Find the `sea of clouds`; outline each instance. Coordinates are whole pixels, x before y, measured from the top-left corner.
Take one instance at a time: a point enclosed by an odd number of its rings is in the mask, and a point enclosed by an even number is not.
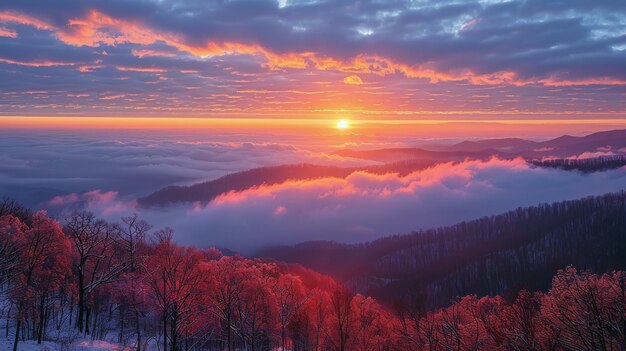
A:
[[[224,247],[249,253],[267,245],[290,244],[312,240],[334,240],[342,242],[360,242],[375,239],[385,235],[407,233],[415,230],[452,224],[461,221],[502,212],[518,207],[581,197],[626,189],[626,169],[588,174],[530,167],[524,160],[493,160],[487,161],[468,161],[457,164],[443,164],[402,177],[393,174],[377,175],[361,172],[355,173],[345,179],[329,178],[291,182],[225,194],[208,203],[181,204],[157,209],[138,209],[135,202],[121,200],[115,192],[93,191],[53,198],[50,205],[69,205],[78,203],[102,216],[113,220],[128,213],[137,212],[155,226],[169,226],[175,229],[177,240],[183,244]]]
[[[124,199],[141,197],[168,185],[184,185],[213,179],[231,173],[257,167],[294,163],[337,164],[349,166],[362,164],[363,161],[342,159],[320,150],[319,145],[298,135],[274,135],[268,134],[218,131],[187,132],[179,131],[140,131],[118,130],[114,131],[62,130],[6,130],[0,132],[0,194],[15,198],[30,206],[41,206],[53,197],[73,193],[85,193],[95,189],[117,192]]]
[[[224,174],[260,166],[304,162],[353,166],[364,161],[338,158],[300,140],[246,135],[176,136],[116,134],[116,138],[106,135],[66,133],[39,134],[31,132],[26,134],[12,133],[3,137],[0,143],[5,152],[0,155],[0,194],[12,196],[35,208],[45,208],[54,216],[78,208],[85,208],[112,221],[136,212],[156,228],[168,226],[174,228],[176,240],[182,244],[225,247],[248,254],[267,245],[290,244],[311,240],[334,240],[342,242],[361,242],[387,235],[405,233],[503,212],[514,208],[617,191],[626,189],[626,169],[586,174],[559,170],[531,167],[522,159],[509,160],[469,161],[443,164],[402,177],[394,174],[380,175],[358,172],[345,179],[331,178],[288,182],[224,195],[208,203],[190,203],[152,209],[138,208],[135,199],[170,184],[189,184],[218,177]]]

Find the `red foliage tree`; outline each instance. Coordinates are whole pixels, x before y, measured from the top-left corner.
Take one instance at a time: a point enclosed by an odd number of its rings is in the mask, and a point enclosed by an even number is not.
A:
[[[626,347],[626,274],[622,272],[616,272],[600,276],[586,272],[579,273],[571,267],[561,271],[554,277],[551,290],[543,298],[541,302],[541,314],[546,327],[552,332],[547,335],[552,338],[556,336],[558,340],[543,339],[544,344],[556,344],[562,348],[573,350],[607,350],[618,349]]]
[[[244,284],[248,277],[249,272],[243,259],[235,257],[230,257],[226,256],[217,261],[209,261],[205,266],[205,278],[207,281],[206,297],[210,307],[209,312],[222,322],[226,345],[226,347],[229,351],[233,349],[233,334],[235,330],[236,307],[243,296],[245,284]]]
[[[295,316],[306,302],[308,298],[305,288],[300,278],[291,274],[283,274],[277,278],[273,290],[275,297],[275,301],[277,305],[278,319],[280,330],[281,349],[282,351],[286,350],[286,335],[289,324],[293,321]]]
[[[509,350],[541,350],[542,348],[539,342],[539,335],[540,331],[543,327],[540,322],[540,308],[541,294],[537,293],[533,293],[523,290],[518,295],[514,303],[504,309],[502,313],[502,317],[500,322],[504,331],[504,347]],[[554,349],[550,347],[547,349]]]
[[[171,351],[180,351],[182,337],[195,331],[198,326],[198,317],[202,309],[200,295],[203,272],[200,268],[200,264],[204,256],[201,252],[192,248],[178,246],[171,241],[171,232],[167,233],[162,232],[159,241],[152,254],[147,259],[146,279],[152,303],[156,308],[162,319],[163,343],[163,349],[166,351],[169,337],[169,346]]]
[[[341,284],[335,282],[328,288],[328,303],[327,318],[325,325],[326,346],[333,350],[340,351],[346,351],[351,343],[354,341],[353,330],[355,320],[353,310],[352,299],[353,295],[351,291]]]
[[[3,231],[8,231],[13,245],[17,253],[12,284],[12,294],[17,306],[16,325],[13,350],[17,350],[21,326],[29,311],[38,310],[37,319],[39,323],[37,330],[37,340],[41,343],[44,331],[44,316],[47,298],[52,292],[59,290],[64,279],[69,273],[70,266],[71,248],[69,240],[65,237],[59,224],[55,221],[48,218],[45,212],[39,211],[32,216],[31,225],[27,225],[14,217],[5,218]]]
[[[352,333],[352,340],[350,349],[355,351],[386,350],[392,349],[397,345],[393,337],[394,333],[398,328],[397,320],[386,310],[372,298],[357,294],[351,301],[354,325]]]
[[[162,338],[163,351],[205,349],[290,350],[297,351],[320,350],[354,351],[437,350],[605,350],[626,349],[626,272],[598,275],[569,268],[559,271],[548,293],[520,292],[514,301],[508,302],[500,296],[488,297],[465,296],[447,307],[428,312],[420,302],[399,304],[396,315],[372,298],[354,293],[336,281],[303,267],[236,256],[224,256],[216,249],[202,250],[175,245],[171,229],[155,232],[156,242],[145,241],[149,226],[135,216],[123,218],[123,225],[112,225],[86,212],[73,214],[67,218],[64,233],[57,222],[38,212],[25,221],[13,216],[0,216],[0,268],[2,282],[10,282],[11,306],[17,306],[14,350],[22,333],[41,342],[45,335],[48,312],[69,307],[71,319],[74,306],[78,306],[77,325],[79,329],[99,331],[92,337],[108,335],[117,330],[120,341],[133,338],[139,351],[150,337]],[[63,318],[58,318],[55,324],[59,329],[64,325]],[[93,308],[94,314],[91,325],[89,315]]]

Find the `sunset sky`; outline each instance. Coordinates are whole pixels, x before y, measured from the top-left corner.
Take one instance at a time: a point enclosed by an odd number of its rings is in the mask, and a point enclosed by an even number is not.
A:
[[[235,1],[111,0],[42,2],[26,0],[5,0],[0,3],[0,114],[7,116],[67,116],[303,118],[392,119],[606,119],[623,117],[626,105],[626,5],[623,0],[521,1],[473,0],[455,1],[251,0]]]
[[[183,351],[423,350],[623,349],[626,344],[626,13],[626,0],[0,0],[0,320],[0,350],[26,351],[95,350]]]

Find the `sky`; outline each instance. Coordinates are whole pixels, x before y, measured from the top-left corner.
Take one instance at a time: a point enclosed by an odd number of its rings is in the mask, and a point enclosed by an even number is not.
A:
[[[355,0],[186,0],[111,0],[71,1],[3,0],[0,4],[0,114],[4,116],[132,116],[276,118],[421,119],[477,119],[522,118],[542,119],[623,117],[626,105],[626,2],[620,0],[521,1],[477,0],[433,1]]]

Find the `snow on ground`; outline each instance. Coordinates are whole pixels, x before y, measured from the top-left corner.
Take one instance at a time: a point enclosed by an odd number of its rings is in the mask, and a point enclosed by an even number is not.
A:
[[[58,342],[45,341],[39,346],[36,341],[28,340],[30,341],[20,341],[18,345],[18,351],[121,351],[132,350],[132,347],[125,347],[119,344],[100,340],[79,340],[66,344]],[[0,351],[12,350],[13,342],[12,336],[8,339],[3,336],[0,340]]]
[[[20,342],[18,345],[18,351],[55,351],[57,350],[62,351],[63,349],[60,344],[55,343],[51,342],[44,342],[40,345],[37,344],[36,341],[29,341],[25,342]],[[3,337],[0,340],[0,350],[12,350],[13,342],[12,338],[7,339]]]

